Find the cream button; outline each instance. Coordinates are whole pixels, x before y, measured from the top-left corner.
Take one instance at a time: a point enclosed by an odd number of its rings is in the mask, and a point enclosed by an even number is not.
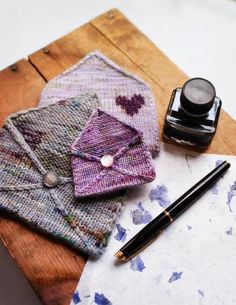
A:
[[[43,177],[43,181],[44,185],[50,188],[54,187],[58,184],[59,180],[59,177],[57,173],[52,171],[48,171]]]
[[[101,160],[101,164],[105,167],[109,167],[112,166],[114,161],[113,156],[109,155],[105,155],[101,158],[100,162]]]

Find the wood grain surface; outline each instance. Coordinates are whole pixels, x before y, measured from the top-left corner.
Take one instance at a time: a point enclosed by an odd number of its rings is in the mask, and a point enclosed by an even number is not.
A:
[[[37,105],[41,91],[46,82],[67,68],[74,64],[91,51],[98,50],[124,68],[142,78],[149,83],[155,96],[161,135],[164,117],[172,90],[176,87],[181,86],[188,77],[172,62],[118,10],[111,10],[61,38],[13,65],[0,72],[0,124],[3,124],[4,120],[8,114]],[[86,258],[49,238],[33,231],[22,224],[10,219],[5,216],[0,217],[0,232],[1,238],[18,265],[23,271],[44,305],[68,305],[83,269]],[[236,122],[222,110],[220,118],[218,131],[211,145],[205,152],[209,153],[230,154],[236,155],[236,143],[234,139],[236,132]]]

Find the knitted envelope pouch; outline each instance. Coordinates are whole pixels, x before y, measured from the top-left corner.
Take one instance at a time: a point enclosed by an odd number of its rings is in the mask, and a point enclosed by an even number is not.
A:
[[[157,153],[159,149],[159,136],[154,98],[150,88],[143,80],[132,74],[126,71],[99,52],[92,52],[85,57],[78,63],[48,82],[41,94],[40,101],[40,105],[46,105],[82,94],[88,92],[95,92],[102,104],[104,110],[125,122],[132,125],[143,133],[144,141],[153,155]]]
[[[76,140],[71,147],[73,155],[72,160],[72,165],[74,180],[75,196],[78,197],[101,194],[153,181],[155,177],[155,172],[151,162],[151,155],[146,146],[143,142],[142,133],[133,127],[122,122],[111,115],[103,111],[98,109],[91,117],[88,123],[83,131]]]
[[[54,237],[87,254],[97,256],[102,254],[106,246],[108,237],[112,229],[116,216],[120,212],[124,199],[123,195],[119,194],[100,197],[89,201],[75,198],[74,193],[71,165],[71,157],[70,146],[84,127],[92,112],[100,106],[96,96],[87,94],[70,100],[60,102],[46,107],[34,109],[12,115],[7,120],[0,133],[0,210],[11,214],[16,218],[24,221],[29,225]]]

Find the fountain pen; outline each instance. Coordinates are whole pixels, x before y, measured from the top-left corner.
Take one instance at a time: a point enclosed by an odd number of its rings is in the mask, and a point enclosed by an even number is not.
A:
[[[182,214],[216,182],[224,173],[230,166],[230,162],[224,161],[217,167],[204,177],[181,196],[169,206],[160,214],[148,224],[130,240],[116,253],[115,252],[115,257],[121,260],[125,261],[130,259],[151,243],[162,233],[165,228],[169,225],[178,217]]]

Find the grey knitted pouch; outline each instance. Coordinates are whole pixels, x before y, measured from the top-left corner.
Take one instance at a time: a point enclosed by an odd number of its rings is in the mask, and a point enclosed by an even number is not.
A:
[[[102,254],[107,243],[107,239],[111,231],[117,215],[120,211],[125,197],[120,193],[87,200],[75,199],[72,179],[70,146],[86,123],[93,110],[100,106],[96,96],[86,94],[81,96],[44,107],[17,113],[9,117],[0,132],[0,210],[7,212],[55,238],[66,242],[74,248],[92,256],[98,256]]]

